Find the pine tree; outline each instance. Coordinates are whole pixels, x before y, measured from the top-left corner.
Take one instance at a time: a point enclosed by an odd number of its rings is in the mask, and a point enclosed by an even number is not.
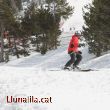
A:
[[[11,8],[9,6],[8,1],[4,1],[6,0],[2,1],[2,0],[0,2],[0,29],[1,37],[0,35],[1,39],[1,49],[0,62],[3,62],[4,60],[3,55],[4,57],[4,45],[3,38],[3,34],[6,28],[9,27],[14,20],[13,14]]]
[[[18,27],[14,26],[18,24],[16,20],[15,15],[16,14],[18,10],[17,5],[16,5],[14,0],[1,0],[0,3],[0,26],[1,40],[1,55],[0,60],[1,62],[4,61],[4,57],[3,59],[4,53],[4,49],[3,34],[5,30],[7,30],[11,32],[17,33],[16,32],[17,28]]]
[[[110,49],[110,38],[109,40],[110,32],[110,8],[109,4],[110,6],[110,1],[108,0],[94,0],[92,4],[92,5],[86,7],[88,10],[88,12],[84,12],[84,18],[86,26],[83,27],[84,31],[83,32],[85,38],[89,46],[89,50],[90,52],[95,54],[96,56],[100,56],[102,52],[104,52]]]
[[[59,0],[61,1],[57,1],[54,3],[51,1],[46,3],[44,4],[46,5],[42,4],[41,3],[39,8],[38,5],[33,2],[32,3],[28,8],[26,12],[25,11],[25,16],[22,20],[22,27],[25,33],[29,36],[33,35],[32,34],[36,35],[37,40],[42,44],[41,47],[41,53],[44,54],[49,50],[54,49],[56,49],[59,44],[58,38],[61,33],[59,29],[59,26],[61,18],[62,16],[65,20],[66,19],[72,14],[73,10],[73,8],[69,6],[67,2],[65,1],[67,0]],[[47,4],[48,3],[48,6],[46,6]],[[53,9],[50,8],[54,7],[53,8]],[[40,35],[41,37],[38,36]]]

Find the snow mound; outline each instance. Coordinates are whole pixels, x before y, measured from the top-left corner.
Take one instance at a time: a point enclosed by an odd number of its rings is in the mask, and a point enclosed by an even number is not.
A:
[[[109,69],[110,67],[110,54],[106,54],[100,57],[96,58],[95,58],[80,66],[84,67],[89,68],[103,69]]]

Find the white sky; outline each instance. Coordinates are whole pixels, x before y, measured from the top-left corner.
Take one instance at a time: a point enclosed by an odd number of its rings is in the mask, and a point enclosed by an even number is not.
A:
[[[66,21],[62,28],[65,28],[63,29],[67,31],[71,28],[70,27],[72,28],[75,27],[76,30],[81,30],[82,28],[82,24],[83,26],[84,22],[82,14],[82,7],[86,4],[91,3],[92,0],[66,0],[71,4],[69,5],[74,6],[74,12],[72,16]]]

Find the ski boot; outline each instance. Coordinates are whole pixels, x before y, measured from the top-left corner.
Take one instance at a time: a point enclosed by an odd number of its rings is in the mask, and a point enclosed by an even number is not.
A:
[[[66,66],[62,69],[66,70],[70,70],[70,68]]]
[[[80,67],[77,66],[73,64],[72,69],[72,70],[76,71],[74,70],[80,70]]]

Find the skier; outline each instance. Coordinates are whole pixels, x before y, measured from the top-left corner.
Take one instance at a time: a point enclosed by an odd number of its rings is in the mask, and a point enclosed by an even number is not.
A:
[[[78,64],[80,63],[80,61],[82,60],[82,57],[81,54],[82,54],[82,52],[78,50],[78,47],[79,47],[79,38],[80,38],[80,36],[78,32],[75,32],[75,34],[72,36],[72,39],[70,40],[69,47],[68,47],[68,53],[70,55],[71,59],[66,63],[66,65],[64,66],[64,69],[69,69],[68,67],[70,67],[72,65],[72,67],[74,69],[75,67],[77,67]],[[73,64],[73,65],[72,64]]]

